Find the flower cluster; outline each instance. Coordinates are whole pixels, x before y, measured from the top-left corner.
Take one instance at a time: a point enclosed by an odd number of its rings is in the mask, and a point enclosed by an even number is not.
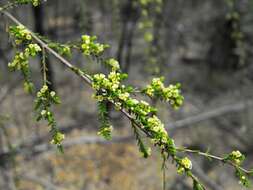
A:
[[[25,48],[23,52],[17,52],[12,62],[8,64],[9,68],[14,71],[16,70],[20,70],[24,76],[25,81],[24,86],[25,90],[31,92],[33,88],[33,84],[30,79],[29,58],[35,56],[42,51],[41,47],[37,44],[31,43],[32,37],[30,32],[22,25],[16,26],[11,26],[9,30],[11,35],[15,38],[15,44],[25,43]],[[59,104],[60,100],[54,91],[50,91],[47,85],[44,85],[41,89],[37,94],[37,98],[35,102],[35,109],[38,113],[37,120],[45,119],[48,123],[51,128],[52,135],[52,139],[51,143],[56,145],[61,151],[61,143],[65,136],[57,129],[56,124],[53,113],[50,110],[50,106],[53,104]],[[37,0],[30,1],[35,5],[40,2]],[[24,3],[26,1],[21,1]]]
[[[33,84],[30,79],[29,59],[31,57],[33,57],[38,54],[41,50],[40,46],[36,44],[29,44],[27,48],[26,47],[24,52],[17,52],[12,62],[8,63],[8,66],[12,72],[17,70],[21,71],[24,77],[25,82],[24,83],[24,87],[25,91],[30,92],[32,92],[33,88]]]
[[[52,138],[51,143],[57,145],[58,148],[61,148],[61,144],[64,139],[64,134],[63,134],[58,130],[56,126],[56,122],[52,111],[50,111],[50,108],[52,104],[58,104],[60,103],[60,99],[59,98],[54,91],[50,91],[47,85],[43,85],[43,86],[37,94],[37,98],[35,102],[35,110],[38,112],[37,121],[40,121],[41,119],[45,119],[48,123],[51,129],[50,130],[52,133]]]
[[[132,110],[133,110],[134,113],[140,117],[144,116],[148,116],[148,115],[156,113],[157,110],[149,105],[150,104],[144,101],[143,100],[139,101],[135,99],[129,98],[129,102],[128,100],[127,103],[131,102],[135,102],[136,104],[130,107],[129,106],[129,104],[127,104],[127,108],[129,108]]]
[[[162,0],[139,0],[140,4],[143,6],[147,6],[152,3],[154,3],[161,4],[162,2]]]
[[[110,134],[112,130],[112,127],[108,121],[108,118],[105,118],[107,112],[104,106],[101,108],[101,104],[107,101],[113,103],[117,110],[126,110],[133,115],[137,123],[141,125],[146,133],[150,135],[153,143],[163,149],[165,149],[170,152],[170,155],[174,155],[176,151],[174,141],[168,137],[168,135],[164,127],[164,125],[156,115],[157,110],[148,103],[144,101],[140,101],[130,96],[133,91],[133,87],[127,87],[120,82],[127,78],[127,74],[121,73],[119,64],[117,60],[111,58],[105,61],[105,64],[111,67],[112,71],[107,75],[101,73],[93,75],[92,80],[92,86],[96,91],[94,97],[99,103],[99,108],[102,127],[100,129],[99,134],[107,138],[111,138]],[[139,145],[141,151],[146,158],[149,154],[148,148],[144,148],[144,144],[140,142],[140,138],[138,136]],[[173,91],[173,97],[176,92]]]
[[[167,86],[169,87],[165,87],[163,81],[164,83],[164,78],[162,77],[160,78],[154,78],[151,83],[151,84],[146,86],[146,87],[143,91],[144,93],[152,98],[159,98],[162,100],[164,100],[170,103],[175,109],[181,106],[183,102],[184,99],[180,91],[180,84],[172,85]]]
[[[34,6],[38,6],[40,4],[40,0],[32,0],[33,7]]]
[[[192,164],[191,160],[187,157],[184,157],[184,158],[177,162],[178,163],[178,167],[177,172],[180,174],[182,174],[186,171],[188,171],[192,169]]]
[[[93,81],[92,86],[96,91],[95,95],[94,93],[94,98],[99,101],[98,102],[99,114],[99,118],[101,125],[98,134],[102,136],[106,139],[111,139],[111,133],[113,128],[109,121],[107,108],[106,101],[110,101],[114,103],[117,109],[121,109],[122,104],[120,101],[128,100],[130,89],[122,85],[120,85],[120,82],[128,76],[126,75],[115,71],[111,71],[107,77],[103,74],[95,74],[93,77]]]
[[[228,8],[228,12],[226,16],[227,22],[232,24],[230,25],[234,27],[231,28],[231,35],[230,33],[231,40],[235,43],[234,54],[234,55],[238,57],[238,62],[239,66],[245,65],[247,54],[245,43],[245,34],[243,30],[241,28],[241,14],[238,10],[238,8],[235,0],[228,0],[226,1]]]
[[[32,3],[33,6],[38,6],[40,4],[40,0],[15,0],[15,2],[19,4],[23,4]]]
[[[36,56],[38,52],[41,52],[41,47],[37,44],[29,44],[27,48],[25,50],[25,54],[28,58],[28,56],[32,56],[32,57]]]
[[[165,149],[170,152],[170,155],[174,155],[176,151],[174,141],[170,139],[164,127],[164,125],[156,115],[157,110],[148,103],[144,101],[140,101],[130,96],[133,88],[126,87],[120,83],[126,76],[120,72],[111,71],[107,77],[103,74],[95,74],[93,77],[93,81],[92,85],[96,92],[94,96],[99,102],[108,101],[114,104],[116,109],[122,109],[126,110],[134,116],[137,123],[141,125],[146,133],[150,135],[153,143],[163,149]],[[111,127],[106,127],[106,133],[110,128]]]
[[[21,69],[23,70],[27,68],[28,66],[28,58],[23,52],[20,52],[16,53],[16,54],[12,62],[8,63],[8,66],[12,71],[17,70],[21,70]]]
[[[52,114],[50,110],[49,109],[52,104],[58,104],[60,103],[60,99],[59,98],[54,91],[50,91],[47,85],[43,85],[43,86],[37,94],[37,98],[35,102],[35,111],[36,109],[39,113],[37,120],[41,120],[43,118],[47,120],[48,120],[49,124],[53,124],[54,122],[53,118],[51,118]]]
[[[93,81],[92,85],[95,90],[104,89],[108,91],[106,92],[116,92],[117,90],[117,94],[114,95],[118,95],[122,93],[120,92],[124,93],[125,89],[125,86],[121,86],[120,88],[120,82],[126,78],[127,78],[127,74],[123,74],[118,72],[113,71],[109,73],[108,78],[103,74],[95,74],[93,77]],[[113,93],[112,94],[113,96]]]
[[[250,183],[248,175],[245,174],[240,168],[236,168],[236,172],[235,173],[236,175],[239,179],[239,184],[243,185],[245,187],[249,187],[251,183]]]
[[[140,10],[141,16],[138,23],[138,27],[143,34],[143,38],[145,42],[147,45],[145,48],[145,55],[146,53],[145,60],[146,65],[145,70],[148,72],[152,74],[158,75],[161,71],[160,67],[164,64],[164,60],[161,55],[161,49],[159,43],[156,43],[158,39],[157,34],[155,34],[154,30],[155,28],[159,28],[159,24],[157,23],[161,22],[155,19],[156,18],[162,18],[162,8],[165,1],[161,0],[137,0],[136,3]]]
[[[103,44],[102,44],[95,42],[97,38],[96,36],[83,35],[82,37],[82,41],[81,48],[84,55],[91,56],[89,55],[97,56],[101,55],[104,51],[105,49],[109,47],[109,45]]]
[[[246,187],[248,187],[250,183],[247,175],[240,167],[241,165],[245,159],[245,157],[240,151],[236,150],[237,151],[232,151],[232,152],[223,158],[224,162],[231,162],[235,164],[234,166],[236,171],[235,173],[236,175],[239,179],[239,183]]]
[[[160,121],[158,117],[154,115],[155,116],[153,116],[149,118],[148,117],[147,124],[147,128],[148,128],[154,132],[157,133],[162,134],[162,138],[165,138],[167,136],[167,132],[164,127],[164,124]],[[167,139],[168,138],[164,139],[167,140]],[[166,140],[165,142],[167,142]]]
[[[233,151],[228,155],[226,156],[224,160],[227,161],[231,161],[235,163],[237,165],[241,165],[245,158],[245,157],[241,152],[237,150],[238,151]]]
[[[52,42],[48,40],[49,41],[48,46],[56,51],[61,55],[67,56],[70,57],[71,55],[71,51],[70,46],[67,45],[54,42]]]
[[[111,140],[111,134],[113,130],[113,126],[111,125],[107,125],[109,126],[102,126],[99,131],[98,134],[99,135],[103,137],[108,140]]]
[[[116,71],[120,70],[120,66],[118,61],[112,58],[109,59],[104,62],[105,64],[106,65],[110,67],[111,67],[112,71]]]
[[[51,144],[57,145],[59,149],[61,146],[62,142],[65,138],[65,135],[59,131],[55,132],[54,132],[51,142]]]
[[[11,26],[9,27],[9,31],[12,37],[13,36],[15,39],[15,43],[18,44],[19,44],[25,41],[31,41],[32,39],[32,37],[30,31],[28,31],[23,25],[19,25],[17,26]]]
[[[8,67],[12,70],[24,70],[28,69],[29,57],[33,57],[38,54],[37,53],[41,51],[41,49],[39,45],[35,44],[29,44],[27,48],[26,48],[24,52],[17,52],[15,56],[13,61],[8,64]]]
[[[144,40],[149,43],[153,41],[154,39],[153,33],[151,32],[154,25],[154,21],[152,15],[155,9],[155,13],[159,13],[161,12],[162,2],[163,4],[162,0],[140,0],[138,1],[140,8],[141,6],[141,12],[142,18],[140,22],[139,23],[139,28],[144,31],[145,31],[144,36]]]
[[[163,0],[138,0],[139,5],[141,8],[141,14],[143,18],[144,21],[147,21],[149,18],[149,20],[153,19],[152,14],[153,12],[158,13],[162,12],[161,11],[161,9],[163,2]],[[153,27],[148,25],[148,27],[146,28]]]

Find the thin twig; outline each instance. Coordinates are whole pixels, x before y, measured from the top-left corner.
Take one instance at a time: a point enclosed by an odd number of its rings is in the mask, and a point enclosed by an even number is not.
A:
[[[198,150],[193,150],[185,148],[177,148],[177,151],[182,152],[188,153],[197,154],[199,155],[207,158],[216,160],[223,163],[226,163],[234,167],[235,168],[239,168],[239,169],[247,174],[252,174],[252,171],[242,168],[244,167],[239,166],[233,162],[231,161],[227,161],[223,159],[225,158],[217,156],[216,156],[206,152],[202,152]]]
[[[199,114],[198,114],[195,116],[191,116],[184,119],[173,122],[167,125],[167,129],[170,130],[170,129],[174,130],[188,127],[193,124],[210,119],[223,115],[229,113],[233,112],[237,112],[253,106],[253,101],[251,100],[248,100],[241,102],[231,105],[226,105],[209,111]]]
[[[191,159],[194,166],[192,170],[193,170],[194,174],[195,172],[196,174],[200,179],[200,180],[204,182],[204,184],[213,190],[224,190],[224,188],[215,182],[215,181],[208,177],[208,176],[199,165],[197,165],[193,159]]]
[[[75,72],[78,72],[78,76],[82,78],[87,84],[91,85],[91,78],[87,75],[83,73],[83,72],[79,70],[75,67],[68,61],[60,55],[55,51],[52,49],[32,32],[33,31],[28,30],[31,34],[31,35],[35,41],[41,45],[41,47],[48,51],[59,60],[66,66],[70,69]],[[16,24],[19,25],[24,25],[20,22],[13,16],[8,12],[0,9],[0,12]]]
[[[47,75],[46,70],[47,72],[46,63],[46,54],[44,46],[42,49],[42,65],[43,69],[42,67],[43,71],[43,82],[45,86],[47,83]]]

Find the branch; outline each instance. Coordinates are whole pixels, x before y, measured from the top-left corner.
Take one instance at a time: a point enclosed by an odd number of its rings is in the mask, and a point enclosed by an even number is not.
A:
[[[249,175],[253,174],[252,173],[252,171],[246,169],[240,166],[239,166],[233,162],[228,160],[229,161],[224,160],[224,158],[210,154],[211,153],[202,152],[198,150],[193,150],[189,149],[182,147],[184,148],[177,148],[178,151],[181,152],[195,154],[202,156],[206,158],[218,161],[224,164],[225,163],[230,165],[235,168],[238,168],[245,173]]]
[[[189,127],[189,125],[194,124],[199,122],[217,117],[225,114],[233,112],[237,112],[253,106],[253,101],[251,100],[245,100],[247,101],[240,102],[236,104],[232,105],[226,105],[222,107],[208,111],[204,113],[193,116],[180,120],[177,121],[167,125],[167,129],[170,130],[175,130]]]
[[[91,80],[89,76],[84,74],[83,72],[75,67],[68,61],[51,48],[39,38],[31,31],[29,30],[30,33],[34,40],[38,42],[41,46],[43,48],[49,52],[55,57],[59,60],[61,61],[61,63],[68,67],[71,70],[77,74],[79,74],[77,75],[88,84],[91,86]],[[13,16],[8,12],[0,8],[0,12],[16,24],[19,25],[24,25],[21,23]]]
[[[224,188],[219,185],[209,178],[202,169],[203,168],[200,168],[197,164],[196,165],[194,161],[193,163],[194,165],[193,170],[200,179],[210,188],[214,190],[224,190]]]
[[[68,68],[80,77],[84,82],[90,86],[92,86],[92,80],[89,75],[87,75],[79,69],[74,66],[68,61],[63,57],[57,53],[57,52],[52,49],[45,43],[35,35],[32,31],[28,30],[31,34],[31,35],[35,41],[37,41],[42,47],[43,48],[48,51],[59,60],[61,61],[61,63],[68,67]],[[24,25],[21,23],[13,16],[8,12],[2,9],[0,9],[0,13],[2,13],[8,18],[16,24],[19,25]],[[135,120],[135,118],[130,115],[126,110],[122,109],[121,110],[121,111],[127,118],[136,123]],[[139,127],[139,124],[138,125]]]

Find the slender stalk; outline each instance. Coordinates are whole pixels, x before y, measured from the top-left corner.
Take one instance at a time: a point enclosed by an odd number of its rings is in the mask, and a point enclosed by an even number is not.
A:
[[[177,148],[177,151],[186,153],[190,153],[199,155],[210,159],[213,159],[220,162],[228,164],[234,167],[235,168],[239,168],[239,169],[247,174],[251,174],[253,172],[242,167],[237,165],[233,162],[231,161],[227,161],[223,159],[225,158],[217,156],[216,156],[209,153],[198,151],[200,150],[193,150],[185,148]]]
[[[47,68],[46,67],[46,54],[44,46],[42,49],[42,65],[43,69],[42,67],[43,77],[43,84],[46,85],[47,83],[47,76],[46,72]]]

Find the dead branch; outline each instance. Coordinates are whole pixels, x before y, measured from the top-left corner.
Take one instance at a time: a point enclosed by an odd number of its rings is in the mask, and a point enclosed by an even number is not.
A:
[[[241,102],[231,105],[227,105],[214,109],[213,110],[198,114],[194,116],[191,116],[187,118],[173,122],[173,123],[167,125],[167,130],[175,130],[189,127],[193,127],[191,125],[207,120],[215,118],[226,114],[235,112],[239,112],[245,109],[253,106],[253,101],[251,100],[247,100],[242,102]]]

